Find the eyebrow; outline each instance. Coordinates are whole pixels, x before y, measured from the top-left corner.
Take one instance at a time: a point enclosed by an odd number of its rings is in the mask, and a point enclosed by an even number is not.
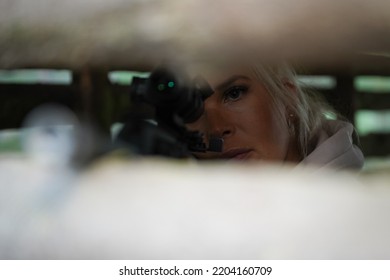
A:
[[[250,80],[248,79],[250,78],[244,75],[234,75],[230,77],[216,86],[215,89],[215,90],[219,90],[221,91],[226,88],[237,80],[242,79]]]

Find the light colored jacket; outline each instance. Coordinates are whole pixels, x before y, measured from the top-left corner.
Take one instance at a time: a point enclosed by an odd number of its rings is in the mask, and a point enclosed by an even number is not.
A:
[[[327,168],[338,169],[361,169],[364,164],[364,157],[362,151],[354,144],[353,139],[354,128],[352,124],[347,122],[336,120],[330,120],[324,124],[322,129],[318,131],[315,143],[313,143],[314,148],[299,164],[299,166],[306,165],[315,165]]]

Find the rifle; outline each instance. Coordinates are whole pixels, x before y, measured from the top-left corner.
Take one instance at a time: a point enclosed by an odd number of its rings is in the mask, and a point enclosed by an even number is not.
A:
[[[132,103],[130,111],[127,115],[124,126],[118,135],[118,141],[128,144],[134,153],[142,155],[157,155],[178,158],[190,157],[193,152],[204,152],[209,151],[218,152],[222,152],[223,138],[210,138],[208,148],[204,142],[203,135],[198,131],[189,131],[184,124],[193,122],[199,119],[204,111],[204,101],[214,93],[209,85],[203,78],[199,76],[191,80],[183,71],[179,74],[171,69],[164,67],[157,67],[148,78],[134,77],[130,89],[130,99]]]

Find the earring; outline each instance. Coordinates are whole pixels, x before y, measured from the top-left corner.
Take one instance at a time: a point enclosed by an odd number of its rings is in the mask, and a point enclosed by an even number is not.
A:
[[[287,120],[287,124],[290,129],[293,127],[294,114],[290,113]]]
[[[287,120],[288,130],[290,135],[293,136],[296,134],[295,119],[295,115],[291,113],[288,116]]]

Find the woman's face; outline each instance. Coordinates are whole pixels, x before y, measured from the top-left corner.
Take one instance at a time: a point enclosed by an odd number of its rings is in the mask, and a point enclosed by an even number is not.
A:
[[[205,100],[205,110],[200,119],[193,123],[187,125],[187,129],[196,130],[204,134],[204,141],[208,144],[209,137],[218,137],[223,138],[224,142],[222,153],[213,152],[199,153],[193,154],[200,159],[254,160],[287,161],[299,161],[299,155],[296,143],[290,135],[286,121],[276,110],[272,103],[270,95],[264,86],[254,75],[253,70],[247,69],[239,69],[231,71],[223,71],[217,75],[203,76],[215,92]],[[282,108],[283,115],[287,118],[286,109]]]

